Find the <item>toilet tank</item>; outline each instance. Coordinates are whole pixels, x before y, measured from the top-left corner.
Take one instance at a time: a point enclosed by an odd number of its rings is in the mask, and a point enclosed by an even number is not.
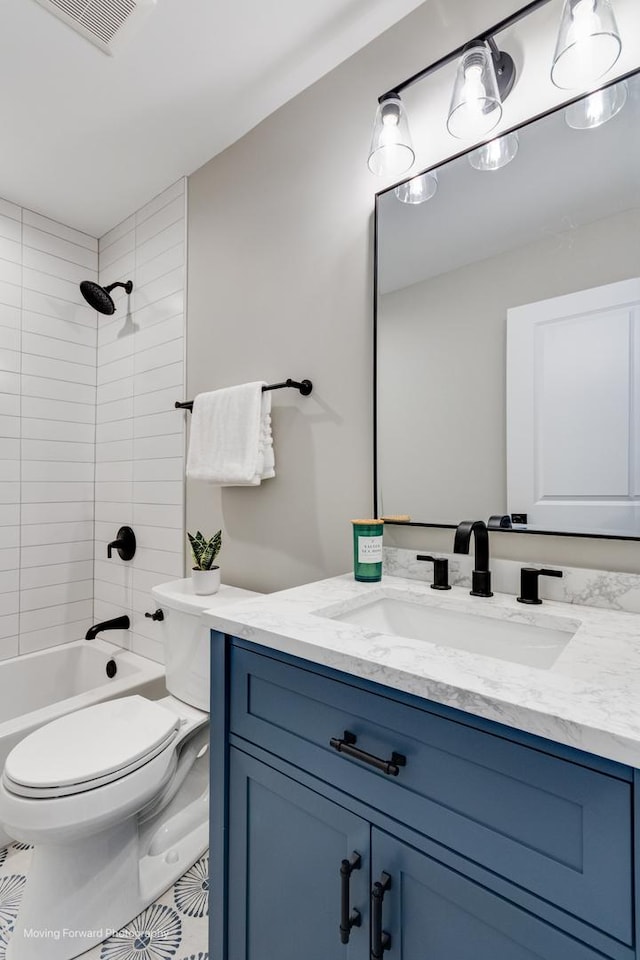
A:
[[[164,650],[167,691],[181,701],[209,713],[210,683],[210,628],[200,618],[203,611],[248,599],[260,595],[254,592],[222,584],[216,594],[204,596],[194,594],[191,579],[187,578],[162,584],[152,588],[152,595],[158,607],[163,611],[164,619],[158,622]]]

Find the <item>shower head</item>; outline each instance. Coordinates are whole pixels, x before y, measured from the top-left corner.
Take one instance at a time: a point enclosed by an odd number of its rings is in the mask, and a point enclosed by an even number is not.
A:
[[[104,287],[93,281],[82,281],[80,284],[80,290],[84,298],[91,307],[100,313],[107,315],[112,315],[115,311],[115,305],[110,293],[114,288],[119,287],[124,288],[127,294],[131,294],[133,287],[132,281],[122,282],[116,282]]]

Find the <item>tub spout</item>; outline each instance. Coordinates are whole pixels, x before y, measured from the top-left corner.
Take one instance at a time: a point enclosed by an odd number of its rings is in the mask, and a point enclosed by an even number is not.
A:
[[[85,636],[85,640],[91,640],[95,638],[99,632],[108,630],[125,629],[130,629],[130,618],[126,615],[99,623],[90,627]]]

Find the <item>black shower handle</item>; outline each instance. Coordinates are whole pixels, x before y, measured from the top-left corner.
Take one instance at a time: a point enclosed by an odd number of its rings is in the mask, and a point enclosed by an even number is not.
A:
[[[130,561],[134,557],[136,550],[136,538],[133,529],[128,526],[122,526],[117,533],[117,538],[107,545],[107,556],[111,560],[113,548],[117,551],[121,559],[125,561]]]

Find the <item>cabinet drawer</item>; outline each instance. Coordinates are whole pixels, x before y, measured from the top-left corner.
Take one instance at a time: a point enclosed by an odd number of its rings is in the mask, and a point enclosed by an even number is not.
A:
[[[632,801],[631,784],[470,726],[324,676],[233,646],[231,657],[231,732],[258,745],[515,884],[627,944],[633,943],[632,904]],[[394,751],[407,757],[396,777],[330,747],[331,738],[342,738],[345,729],[356,735],[358,749],[388,761]]]

